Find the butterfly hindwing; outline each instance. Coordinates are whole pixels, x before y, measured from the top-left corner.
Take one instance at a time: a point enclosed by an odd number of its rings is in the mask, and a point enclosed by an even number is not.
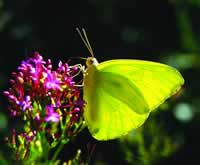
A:
[[[93,136],[94,137],[99,140],[104,140],[113,139],[121,136],[126,134],[133,129],[138,128],[145,121],[149,114],[149,109],[144,99],[141,94],[133,84],[126,78],[117,74],[102,72],[100,72],[94,68],[88,71],[90,76],[86,78],[84,89],[84,100],[86,100],[86,105],[84,115],[86,121],[90,131]],[[135,112],[140,110],[140,112]]]

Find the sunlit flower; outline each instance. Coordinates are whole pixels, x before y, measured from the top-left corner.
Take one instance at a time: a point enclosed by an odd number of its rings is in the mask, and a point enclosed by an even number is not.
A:
[[[40,132],[45,131],[45,135],[54,139],[55,137],[60,138],[59,133],[65,134],[67,136],[76,134],[77,130],[78,124],[81,125],[84,102],[81,98],[80,90],[77,86],[76,88],[74,78],[79,72],[79,68],[76,66],[70,66],[66,63],[60,61],[57,68],[56,67],[54,71],[50,58],[45,62],[43,58],[38,52],[35,52],[33,57],[27,59],[22,61],[21,65],[17,68],[17,71],[12,73],[12,78],[10,82],[11,87],[6,91],[4,91],[4,95],[7,96],[9,103],[8,109],[13,117],[22,117],[26,124],[25,126],[25,130],[23,133],[19,133],[19,136],[14,136],[19,138],[20,143],[16,143],[22,145],[22,146],[18,148],[25,148],[28,154],[30,143],[38,138],[37,134],[40,134]],[[65,123],[67,126],[60,127],[59,123]],[[50,144],[53,141],[49,141]],[[75,130],[73,133],[73,129]]]

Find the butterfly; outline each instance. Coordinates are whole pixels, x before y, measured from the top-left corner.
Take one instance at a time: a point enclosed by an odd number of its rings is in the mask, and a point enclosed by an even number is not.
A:
[[[178,70],[170,66],[156,62],[146,61],[142,60],[124,59],[109,60],[104,62],[99,63],[94,56],[85,32],[83,28],[83,32],[85,39],[79,30],[78,31],[83,41],[92,55],[92,57],[87,57],[86,64],[87,67],[84,73],[83,85],[83,97],[86,103],[84,110],[84,118],[91,134],[96,140],[109,140],[118,138],[141,126],[149,116],[150,112],[154,110],[167,99],[178,91],[184,83],[184,79]]]

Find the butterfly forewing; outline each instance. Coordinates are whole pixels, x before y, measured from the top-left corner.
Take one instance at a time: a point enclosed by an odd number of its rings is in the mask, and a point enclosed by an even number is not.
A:
[[[150,111],[154,110],[159,105],[172,95],[178,90],[179,90],[181,86],[184,82],[184,80],[179,72],[175,69],[167,65],[162,64],[154,62],[139,60],[112,60],[101,63],[98,66],[99,71],[102,72],[108,72],[117,74],[125,77],[128,79],[136,86],[143,96],[148,105]]]

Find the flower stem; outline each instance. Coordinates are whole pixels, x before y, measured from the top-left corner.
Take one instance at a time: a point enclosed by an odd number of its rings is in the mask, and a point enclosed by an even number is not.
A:
[[[64,146],[67,142],[68,141],[61,141],[58,147],[53,156],[51,160],[52,163],[54,163],[54,162],[57,158],[60,152],[63,148]]]

